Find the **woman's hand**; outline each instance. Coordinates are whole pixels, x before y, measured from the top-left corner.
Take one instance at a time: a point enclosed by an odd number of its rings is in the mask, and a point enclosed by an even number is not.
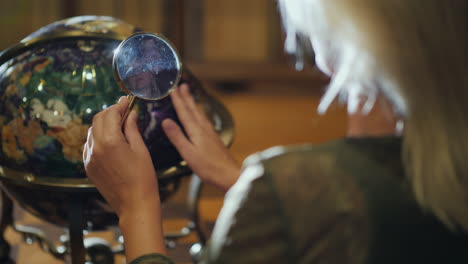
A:
[[[121,120],[128,105],[127,100],[124,96],[118,103],[99,113],[93,118],[93,126],[89,129],[87,142],[84,147],[83,158],[87,175],[110,205],[116,212],[119,217],[119,224],[126,243],[126,256],[128,262],[141,255],[156,252],[165,254],[166,250],[164,245],[158,184],[154,167],[149,153],[137,127],[137,114],[133,110],[126,120],[122,133]]]
[[[183,134],[181,129],[173,120],[167,119],[163,121],[162,125],[165,132],[170,140],[174,145],[193,171],[204,181],[226,191],[236,182],[240,174],[241,167],[229,152],[223,143],[204,113],[196,104],[190,93],[188,85],[184,84],[173,91],[171,98],[179,118],[183,125],[187,134],[188,138]]]
[[[152,200],[159,200],[157,179],[151,158],[148,151],[138,130],[136,121],[137,117],[136,113],[132,111],[127,120],[124,127],[124,132],[122,132],[121,123],[122,116],[128,105],[127,100],[124,96],[118,103],[95,115],[92,126],[88,132],[88,138],[84,148],[83,157],[86,172],[88,177],[96,186],[107,201],[114,209],[119,216],[126,210],[131,210],[143,201]]]

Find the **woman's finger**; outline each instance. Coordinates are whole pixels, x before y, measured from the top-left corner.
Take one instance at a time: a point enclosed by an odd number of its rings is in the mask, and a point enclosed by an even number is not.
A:
[[[191,157],[191,154],[193,149],[193,145],[192,144],[187,138],[184,134],[181,129],[173,120],[169,119],[165,119],[162,123],[162,126],[164,131],[171,142],[176,148],[182,156],[183,158],[187,160],[187,158]]]
[[[95,126],[96,133],[95,134],[99,137],[95,139],[99,142],[120,141],[124,141],[125,138],[122,132],[122,127],[121,123],[122,117],[127,109],[128,105],[127,97],[121,97],[118,103],[113,105],[101,112],[96,115],[93,121],[93,126]]]
[[[82,159],[84,164],[86,165],[87,164],[89,159],[88,158],[88,143],[86,142],[83,147]]]
[[[188,107],[182,98],[179,88],[176,88],[171,95],[171,98],[179,119],[182,123],[185,129],[185,130],[190,138],[195,134],[197,133],[197,119],[193,113]]]
[[[180,95],[180,96],[189,112],[192,113],[198,122],[203,121],[202,118],[204,114],[200,111],[200,109],[197,105],[191,93],[190,94],[190,89],[188,85],[187,84],[183,84],[179,87]]]
[[[124,126],[125,136],[132,149],[136,150],[140,150],[144,148],[146,148],[146,146],[141,135],[141,134],[138,129],[137,120],[138,116],[136,111],[132,110],[127,119]]]
[[[209,120],[205,112],[202,108],[197,105],[193,96],[190,92],[190,89],[188,85],[181,85],[180,89],[180,93],[190,112],[192,112],[196,119],[198,126],[207,126],[212,127],[212,123]]]
[[[115,129],[116,128],[121,129],[121,120],[124,114],[128,107],[128,99],[123,96],[119,99],[118,103],[111,106],[102,112],[106,117],[104,118],[106,122],[105,123],[106,127],[111,127],[109,128]]]
[[[86,167],[90,160],[94,145],[93,128],[93,126],[91,126],[88,130],[87,136],[87,140],[86,141],[83,148],[83,162],[85,166]]]

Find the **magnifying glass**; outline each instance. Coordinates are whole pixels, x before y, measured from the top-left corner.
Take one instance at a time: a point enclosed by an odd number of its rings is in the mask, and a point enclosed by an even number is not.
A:
[[[128,107],[122,119],[121,124],[123,125],[133,107],[136,98],[147,100],[159,100],[164,98],[170,94],[178,84],[181,76],[182,68],[182,64],[177,51],[172,43],[165,37],[159,34],[143,33],[137,33],[123,40],[114,52],[113,63],[113,69],[114,75],[121,89],[127,94],[128,102]]]

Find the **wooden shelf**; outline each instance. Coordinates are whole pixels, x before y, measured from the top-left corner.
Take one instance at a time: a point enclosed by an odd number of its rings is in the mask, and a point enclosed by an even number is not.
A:
[[[186,62],[187,66],[200,80],[215,82],[248,82],[269,81],[292,82],[312,82],[327,83],[329,79],[315,68],[316,67],[306,69],[300,72],[293,69],[293,67],[285,64],[257,63],[208,63]]]

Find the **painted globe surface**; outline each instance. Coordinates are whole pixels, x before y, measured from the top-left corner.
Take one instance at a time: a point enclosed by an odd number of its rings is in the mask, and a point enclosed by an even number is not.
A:
[[[7,168],[30,173],[36,177],[79,178],[86,178],[82,161],[82,151],[93,116],[97,113],[113,104],[124,94],[115,81],[112,70],[112,62],[113,52],[122,39],[138,31],[135,27],[111,17],[82,16],[59,21],[44,27],[22,40],[19,46],[3,52],[0,56],[0,165]],[[140,101],[137,104],[139,115],[139,128],[152,156],[155,167],[161,170],[182,162],[180,156],[167,139],[161,128],[161,120],[167,118],[178,119],[169,98],[158,102]]]
[[[133,26],[111,17],[84,16],[62,20],[39,29],[16,45],[0,53],[0,179],[2,189],[29,212],[51,223],[62,226],[70,225],[72,212],[81,211],[88,230],[104,229],[117,223],[117,217],[86,177],[82,160],[82,150],[94,115],[114,103],[124,94],[115,80],[112,70],[113,51],[123,39],[138,31]],[[139,101],[135,104],[139,114],[139,128],[157,170],[161,200],[163,201],[177,190],[180,177],[190,174],[190,170],[162,131],[161,121],[167,117],[179,122],[169,97],[159,101]],[[205,109],[224,142],[228,145],[232,139],[232,119],[222,104],[207,94],[190,72],[183,69],[181,81],[189,83],[192,92],[198,101]],[[77,200],[81,201],[83,210],[79,210],[72,206]]]

